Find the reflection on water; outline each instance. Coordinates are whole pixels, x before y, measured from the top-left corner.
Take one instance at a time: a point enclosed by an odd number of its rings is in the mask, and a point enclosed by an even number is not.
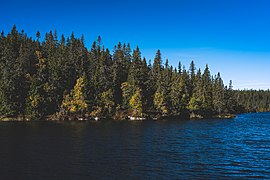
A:
[[[0,179],[74,179],[107,178],[125,179],[130,178],[176,179],[227,178],[270,178],[269,168],[270,164],[270,113],[261,113],[259,114],[245,114],[229,120],[182,120],[131,122],[113,122],[109,121],[103,122],[0,122],[0,141],[1,145],[0,156]]]

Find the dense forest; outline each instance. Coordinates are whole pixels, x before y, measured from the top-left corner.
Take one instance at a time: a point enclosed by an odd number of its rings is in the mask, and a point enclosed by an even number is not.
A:
[[[239,91],[239,90],[234,93],[238,103],[242,108],[241,112],[270,112],[270,92],[268,89],[267,91],[261,90],[243,90]]]
[[[193,60],[187,70],[180,62],[177,68],[170,66],[167,59],[163,65],[161,53],[158,49],[153,63],[142,58],[139,46],[132,50],[129,44],[118,43],[114,48],[112,53],[103,46],[100,36],[88,50],[84,43],[84,37],[76,38],[73,32],[67,39],[63,34],[59,40],[56,31],[47,33],[43,39],[38,31],[35,38],[28,37],[24,31],[18,32],[15,25],[7,35],[3,31],[0,36],[0,119],[11,118],[40,119],[49,117],[55,119],[72,119],[102,117],[118,119],[124,119],[129,116],[154,118],[170,116],[189,117],[209,117],[246,112],[270,111],[270,92],[249,90],[241,91],[233,90],[232,82],[225,86],[221,77],[220,72],[212,77],[207,64],[204,70],[196,69]]]

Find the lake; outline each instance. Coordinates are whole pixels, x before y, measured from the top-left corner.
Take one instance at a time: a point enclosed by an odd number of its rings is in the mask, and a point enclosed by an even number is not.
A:
[[[213,179],[222,178],[222,179],[270,178],[270,113],[259,113],[255,114],[244,114],[232,119],[184,120],[173,120],[130,122],[131,121],[114,122],[110,121],[94,122],[0,122],[0,179],[98,179]]]

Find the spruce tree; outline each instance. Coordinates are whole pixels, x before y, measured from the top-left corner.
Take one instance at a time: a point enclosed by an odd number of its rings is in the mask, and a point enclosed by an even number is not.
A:
[[[157,111],[158,112],[162,115],[164,116],[168,115],[169,111],[168,109],[168,105],[166,103],[165,94],[163,90],[159,87],[155,93],[154,96],[154,104]]]
[[[192,96],[189,102],[188,107],[189,110],[191,114],[191,117],[195,117],[200,116],[201,118],[204,114],[204,109],[203,105],[205,97],[204,98],[203,87],[203,83],[201,75],[201,70],[199,69],[196,75],[195,80],[195,85]]]
[[[114,47],[113,59],[112,76],[115,103],[118,105],[121,105],[122,103],[122,92],[121,87],[122,83],[126,82],[128,77],[128,72],[131,59],[130,50],[130,45],[126,46],[124,43],[123,47],[121,43],[118,43],[118,45]]]
[[[207,64],[206,67],[202,76],[203,96],[204,97],[203,100],[204,115],[207,116],[211,116],[213,112],[213,104],[212,87],[212,82],[211,75]]]
[[[37,68],[37,72],[32,78],[31,83],[28,94],[27,100],[27,115],[33,118],[41,118],[45,116],[50,114],[49,107],[52,101],[50,98],[49,93],[50,87],[48,82],[49,78],[48,62],[46,58],[44,58],[42,53],[38,51],[37,50],[36,54],[38,61]]]
[[[196,70],[194,61],[192,61],[190,65],[189,72],[190,80],[189,95],[191,96],[193,92],[193,90],[195,86],[195,70]]]
[[[215,113],[219,114],[218,115],[222,114],[225,108],[225,94],[224,85],[220,75],[220,73],[219,72],[215,78],[213,88],[213,105]]]
[[[161,54],[160,50],[157,50],[156,55],[154,59],[153,68],[151,74],[153,80],[154,78],[155,82],[155,91],[156,91],[158,87],[160,84],[159,85],[161,78],[162,66],[162,61]]]

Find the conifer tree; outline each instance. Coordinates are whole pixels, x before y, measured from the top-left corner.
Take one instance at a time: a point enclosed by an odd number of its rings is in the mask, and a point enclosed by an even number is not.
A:
[[[33,75],[28,95],[27,102],[27,115],[32,117],[35,118],[41,118],[49,114],[49,108],[51,100],[48,95],[50,86],[49,88],[48,80],[49,76],[48,65],[47,59],[43,57],[42,53],[40,51],[36,51],[36,55],[39,62],[38,61],[37,68],[37,74]]]
[[[167,107],[167,112],[168,110],[167,114],[170,114],[171,112],[171,100],[170,95],[171,91],[172,77],[172,70],[169,66],[168,61],[168,59],[166,59],[165,67],[162,72],[161,74],[161,78],[162,80],[159,85],[158,88],[162,89],[163,94],[164,98],[164,103],[165,103]]]
[[[112,114],[114,110],[115,105],[113,95],[113,93],[111,89],[108,90],[103,92],[101,96],[103,110],[103,114],[105,117],[108,116],[112,116]]]
[[[224,97],[225,95],[224,85],[220,75],[220,73],[218,73],[214,81],[213,90],[213,103],[214,111],[218,113],[219,115],[224,111],[225,107],[225,101]]]
[[[118,45],[114,47],[113,60],[112,76],[113,82],[114,96],[115,102],[117,105],[121,105],[122,103],[122,92],[121,87],[122,83],[126,82],[128,77],[128,73],[131,59],[130,50],[130,46],[128,43],[127,47],[124,43],[123,47],[121,43],[118,43]]]
[[[155,91],[156,91],[159,85],[161,79],[162,63],[161,53],[160,50],[157,50],[156,55],[154,59],[153,67],[151,75],[154,76],[151,78],[155,80]]]
[[[172,82],[170,96],[171,102],[172,107],[171,107],[173,115],[179,115],[181,113],[182,109],[181,98],[182,100],[182,92],[180,91],[181,87],[181,78],[180,74],[176,73],[174,73],[173,76]]]
[[[156,109],[160,114],[165,116],[168,115],[169,111],[168,109],[168,105],[166,103],[165,94],[164,96],[164,91],[159,87],[156,92],[154,96],[154,104]]]
[[[21,104],[25,102],[21,102],[23,97],[21,89],[20,89],[23,85],[23,79],[22,65],[19,61],[20,52],[20,48],[22,41],[22,34],[21,36],[14,25],[10,33],[8,34],[4,42],[4,47],[2,50],[1,66],[0,85],[0,115],[5,116],[18,116],[22,110]]]
[[[194,61],[192,61],[190,65],[189,73],[190,79],[189,96],[190,95],[192,95],[194,87],[195,87],[195,70],[196,70]]]
[[[211,116],[213,112],[213,105],[212,88],[212,84],[211,75],[207,64],[206,67],[202,76],[203,90],[203,99],[204,115],[207,116]]]
[[[232,81],[230,80],[229,84],[229,88],[226,88],[225,91],[225,96],[224,94],[225,98],[224,102],[225,108],[223,109],[227,112],[225,113],[235,113],[237,111],[238,107],[233,89]],[[253,106],[252,104],[252,107],[256,107],[255,103]],[[259,99],[261,98],[257,98],[255,99]],[[248,99],[251,97],[249,96],[250,97],[246,99]]]
[[[124,118],[130,112],[139,116],[143,113],[167,115],[177,115],[183,117],[190,114],[202,117],[235,113],[270,111],[270,91],[252,90],[233,90],[232,81],[225,87],[219,73],[213,78],[207,65],[202,75],[200,69],[197,72],[193,60],[188,71],[179,62],[178,69],[171,67],[167,59],[163,67],[160,49],[157,51],[153,64],[147,64],[147,59],[143,58],[138,47],[131,53],[130,45],[118,43],[112,54],[104,47],[100,36],[93,43],[89,51],[86,48],[83,35],[77,39],[73,33],[66,39],[63,34],[59,41],[55,30],[47,33],[43,41],[39,31],[37,31],[35,40],[27,36],[24,31],[18,32],[15,25],[7,35],[2,32],[0,36],[0,117],[17,117],[26,115],[33,119],[45,117],[64,109],[66,113],[76,117],[91,112],[92,117],[101,116],[113,117],[116,111]],[[77,96],[79,88],[83,95]],[[80,79],[84,82],[77,84]]]
[[[189,110],[191,114],[191,117],[202,116],[203,116],[204,109],[203,105],[204,101],[203,84],[201,76],[201,70],[199,69],[196,75],[195,80],[195,85],[192,96],[189,102],[188,107]]]
[[[129,102],[131,98],[134,93],[133,92],[133,86],[131,86],[128,82],[124,82],[123,84],[122,82],[121,88],[123,96],[122,108],[124,109],[128,109],[129,107]]]

